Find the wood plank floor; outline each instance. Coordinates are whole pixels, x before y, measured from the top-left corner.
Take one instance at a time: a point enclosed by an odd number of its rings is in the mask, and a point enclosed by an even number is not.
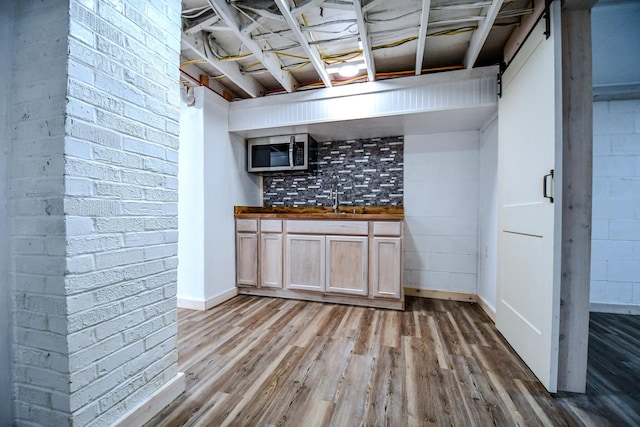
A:
[[[148,426],[358,426],[516,426],[565,426],[584,425],[576,415],[580,410],[568,411],[563,406],[571,407],[571,402],[562,402],[549,395],[497,332],[493,324],[476,304],[408,297],[405,312],[260,297],[239,296],[206,312],[179,310],[179,369],[187,375],[186,392],[149,422]]]
[[[574,418],[588,425],[640,426],[640,316],[599,313],[590,313],[590,325],[587,382],[587,389],[585,394],[558,393],[559,401],[571,413]]]

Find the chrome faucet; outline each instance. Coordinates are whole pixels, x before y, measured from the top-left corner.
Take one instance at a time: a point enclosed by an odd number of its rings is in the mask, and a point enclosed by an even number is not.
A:
[[[332,185],[331,192],[331,197],[333,200],[333,212],[338,214],[339,210],[339,198],[338,187],[339,177],[334,173],[331,178]]]

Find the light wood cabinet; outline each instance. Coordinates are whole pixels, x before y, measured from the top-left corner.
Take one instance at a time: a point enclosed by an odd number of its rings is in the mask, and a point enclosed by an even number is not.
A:
[[[325,237],[316,235],[297,235],[287,234],[286,241],[285,273],[287,289],[321,291],[325,291]]]
[[[258,282],[258,240],[257,233],[249,232],[237,232],[236,237],[236,280],[238,286],[257,286]]]
[[[404,309],[402,282],[402,221],[377,221],[333,219],[276,219],[271,218],[236,219],[237,283],[241,294],[273,296],[398,309]]]
[[[402,297],[402,285],[401,281],[402,263],[402,250],[401,239],[398,237],[374,237],[372,240],[372,250],[370,266],[370,270],[373,296],[377,298],[387,298],[398,299]]]
[[[366,296],[368,292],[368,237],[358,236],[326,236],[326,288],[327,292],[331,292]]]
[[[262,233],[260,236],[260,255],[259,259],[260,277],[260,286],[266,288],[283,288],[283,243],[282,234],[270,233]]]

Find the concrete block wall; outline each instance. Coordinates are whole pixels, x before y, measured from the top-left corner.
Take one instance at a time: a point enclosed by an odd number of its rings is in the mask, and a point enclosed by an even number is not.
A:
[[[178,73],[181,5],[179,1],[127,0],[116,1],[28,0],[15,2],[11,18],[14,26],[11,107],[7,117],[10,125],[10,258],[15,295],[13,313],[15,335],[13,367],[15,408],[14,422],[19,425],[110,425],[154,394],[177,375],[176,318],[178,123],[179,111]]]
[[[617,306],[640,306],[640,98],[630,100],[616,100],[594,103],[593,177],[592,248],[590,303]]]
[[[16,424],[67,425],[69,418],[69,388],[68,353],[66,344],[65,245],[65,227],[63,210],[64,184],[65,107],[68,19],[68,4],[66,0],[38,1],[14,1],[13,21],[14,31],[12,50],[12,78],[9,114],[11,145],[10,170],[10,191],[11,221],[10,225],[12,282],[15,287],[13,314],[15,336],[13,370],[14,377],[15,417]]]
[[[74,425],[109,425],[177,375],[176,319],[178,163],[179,108],[178,75],[181,3],[177,1],[99,1],[70,1],[70,16],[64,180],[65,186],[66,261],[67,323],[70,382],[70,409]]]
[[[477,294],[478,244],[478,192],[480,155],[479,144],[480,138],[478,130],[424,135],[405,135],[405,152],[404,199],[405,221],[404,274],[404,287],[441,291]]]

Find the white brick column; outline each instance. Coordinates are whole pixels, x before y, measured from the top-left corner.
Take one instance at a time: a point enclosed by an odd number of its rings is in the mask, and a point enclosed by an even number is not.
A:
[[[66,51],[68,30],[68,3],[64,0],[43,1],[14,1],[13,71],[8,115],[11,140],[10,168],[11,244],[10,262],[15,289],[13,316],[15,337],[13,369],[14,377],[15,419],[17,423],[34,423],[44,425],[63,425],[69,422],[69,374],[66,338],[65,251],[65,231],[63,209],[64,187],[63,177],[65,134]]]
[[[174,379],[177,373],[176,322],[177,216],[177,163],[179,106],[178,77],[181,2],[142,0],[102,1],[51,0],[45,1],[16,1],[13,80],[16,91],[12,115],[12,169],[11,173],[13,265],[16,291],[14,318],[16,333],[14,368],[15,375],[16,421],[52,425],[111,425]]]

